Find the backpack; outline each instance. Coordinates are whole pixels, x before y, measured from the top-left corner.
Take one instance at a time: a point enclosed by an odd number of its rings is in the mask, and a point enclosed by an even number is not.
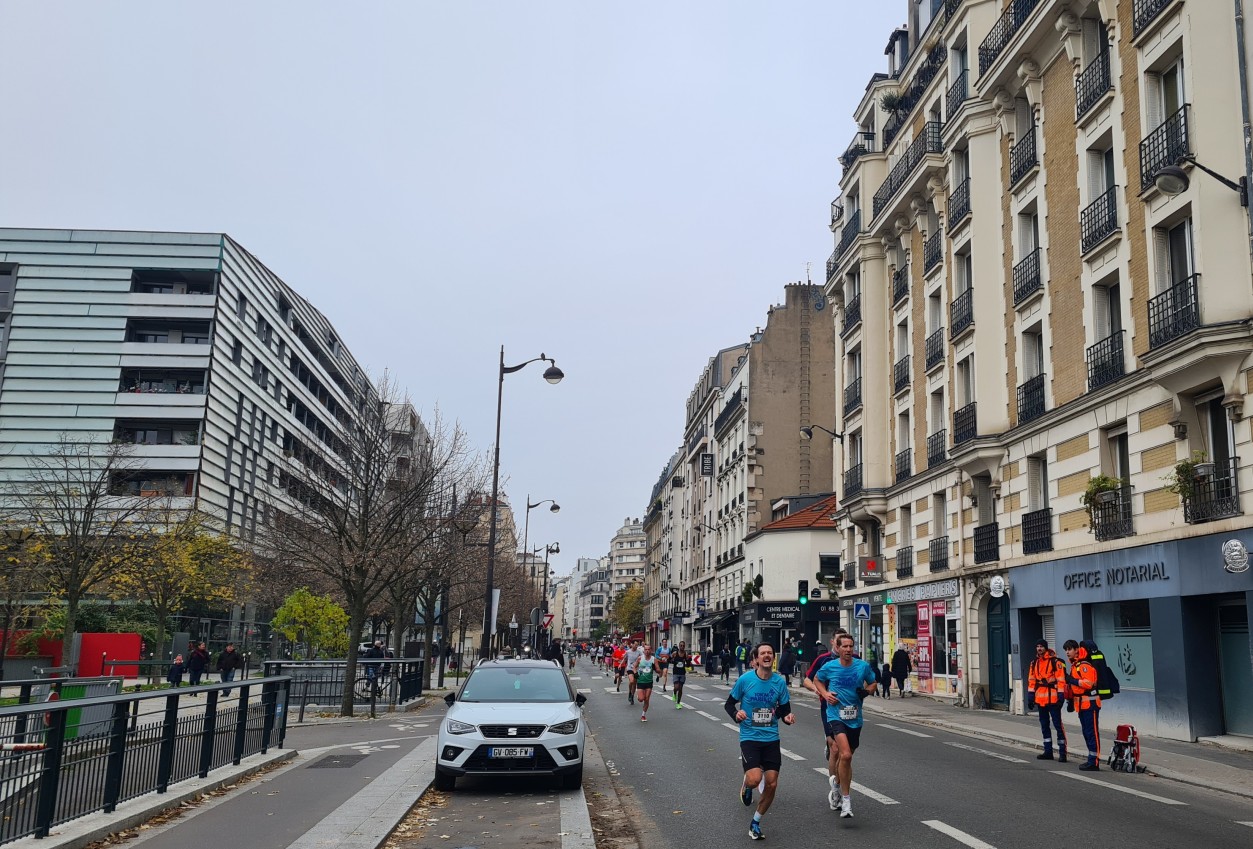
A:
[[[1104,701],[1120,693],[1120,684],[1113,670],[1107,663],[1104,655],[1093,640],[1082,640],[1079,645],[1087,651],[1089,660],[1097,671],[1097,695]]]

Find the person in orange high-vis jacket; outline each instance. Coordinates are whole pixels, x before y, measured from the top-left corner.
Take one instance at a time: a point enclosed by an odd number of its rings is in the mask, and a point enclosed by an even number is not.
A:
[[[1044,752],[1036,757],[1041,760],[1054,760],[1051,721],[1057,735],[1058,762],[1067,763],[1067,739],[1062,722],[1062,706],[1067,694],[1066,674],[1065,665],[1048,646],[1048,642],[1042,639],[1036,642],[1036,656],[1030,666],[1028,680],[1028,691],[1034,695],[1034,701],[1037,707],[1043,738]]]
[[[1071,665],[1066,677],[1069,703],[1068,710],[1078,710],[1082,732],[1088,749],[1086,762],[1078,768],[1083,771],[1099,771],[1100,742],[1099,737],[1099,715],[1101,700],[1096,690],[1098,678],[1096,667],[1088,660],[1088,652],[1073,639],[1064,642],[1064,650]]]

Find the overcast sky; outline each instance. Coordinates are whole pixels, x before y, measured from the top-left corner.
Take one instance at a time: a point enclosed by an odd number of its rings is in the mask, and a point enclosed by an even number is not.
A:
[[[558,500],[562,512],[532,511],[531,543],[561,542],[555,569],[566,574],[579,556],[601,556],[624,518],[642,516],[652,486],[682,439],[685,400],[714,351],[746,340],[790,281],[821,278],[834,241],[826,225],[840,172],[837,158],[854,135],[851,114],[872,72],[886,70],[883,46],[905,16],[905,0],[781,2],[426,2],[104,3],[3,0],[0,60],[0,226],[227,232],[327,315],[359,361],[375,373],[392,369],[422,411],[458,420],[483,452],[492,448],[499,346],[511,365],[546,352],[567,373],[564,383],[548,386],[538,364],[505,379],[501,473],[521,521],[523,498]]]

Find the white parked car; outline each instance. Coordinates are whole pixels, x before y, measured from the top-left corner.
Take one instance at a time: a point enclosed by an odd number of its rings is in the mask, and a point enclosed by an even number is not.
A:
[[[585,726],[581,709],[587,697],[576,693],[563,669],[548,660],[500,660],[483,662],[474,668],[456,695],[450,693],[444,698],[449,708],[439,727],[434,787],[438,790],[454,790],[456,778],[465,775],[558,775],[566,789],[581,787],[585,738]]]

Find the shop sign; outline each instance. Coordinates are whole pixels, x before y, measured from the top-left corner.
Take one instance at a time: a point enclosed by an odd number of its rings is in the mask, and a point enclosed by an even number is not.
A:
[[[1225,571],[1235,574],[1242,573],[1249,569],[1249,561],[1247,548],[1240,539],[1230,539],[1223,544],[1222,551]]]
[[[1062,585],[1066,591],[1094,589],[1106,586],[1121,586],[1135,583],[1170,580],[1166,563],[1159,561],[1155,562],[1109,567],[1104,570],[1087,570],[1068,573],[1063,576]]]
[[[855,604],[864,603],[870,604],[874,606],[878,606],[885,603],[888,593],[880,592],[872,595],[853,598],[845,598],[840,601],[840,607],[844,610],[852,610]],[[894,603],[896,598],[893,598]]]
[[[896,588],[890,592],[895,603],[910,602],[952,597],[958,595],[958,581],[954,578],[932,583]]]
[[[773,623],[785,622],[790,624],[800,620],[802,611],[800,605],[795,603],[766,603],[762,602],[745,607],[742,611],[742,619],[745,624],[755,624],[760,625],[761,621]]]
[[[926,680],[932,678],[931,633],[931,610],[929,602],[919,602],[917,609],[917,662],[916,669],[919,680]]]

